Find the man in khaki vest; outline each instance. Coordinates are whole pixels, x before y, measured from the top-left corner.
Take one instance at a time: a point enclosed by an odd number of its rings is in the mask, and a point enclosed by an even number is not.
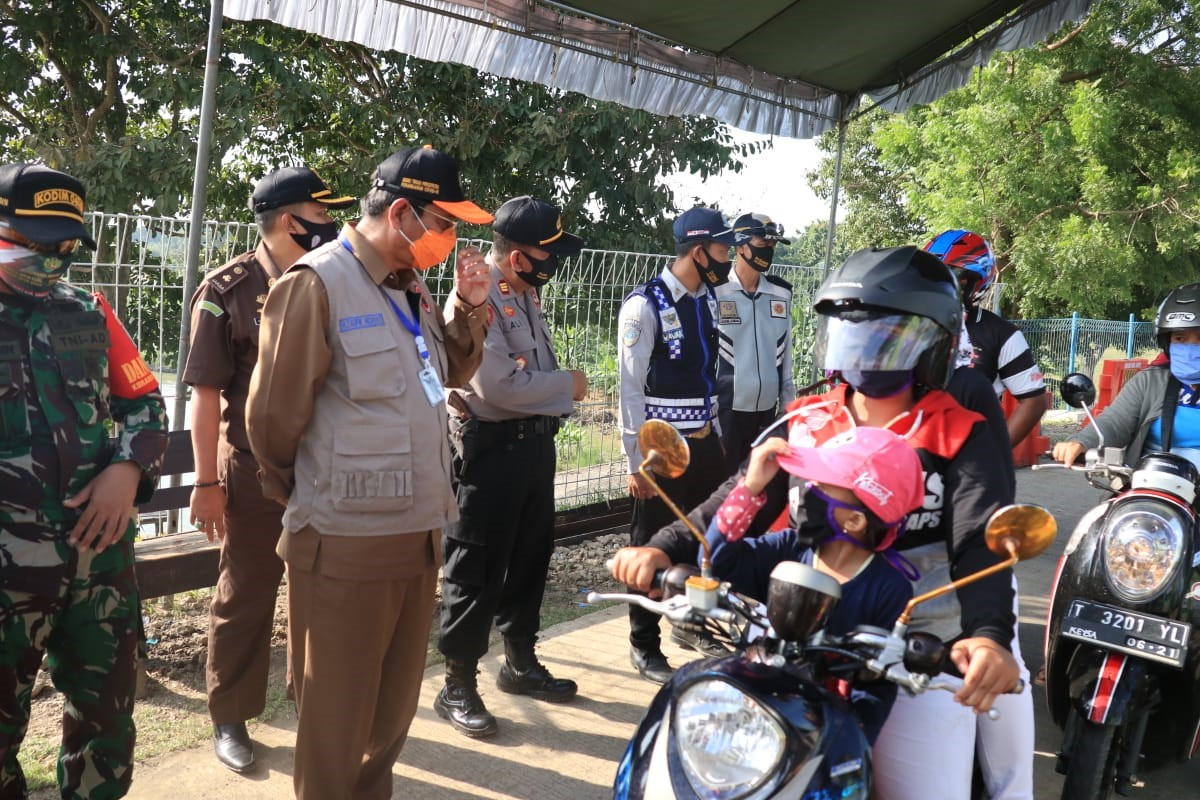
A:
[[[440,530],[458,517],[451,479],[444,387],[465,385],[480,364],[487,320],[488,266],[474,247],[458,252],[452,319],[447,323],[421,277],[421,271],[444,261],[455,247],[457,222],[490,223],[493,217],[465,198],[454,158],[427,147],[402,149],[381,163],[361,204],[362,221],[344,227],[336,240],[300,258],[273,287],[264,306],[258,363],[251,384],[246,416],[251,447],[263,471],[263,494],[287,503],[278,551],[287,570],[290,655],[299,717],[294,768],[294,787],[300,800],[389,798],[392,794],[392,766],[403,745],[418,701],[440,557]]]

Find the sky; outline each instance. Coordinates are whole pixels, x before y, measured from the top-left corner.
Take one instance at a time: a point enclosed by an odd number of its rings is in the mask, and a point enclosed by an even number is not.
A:
[[[810,222],[828,219],[829,209],[827,201],[818,198],[807,185],[806,173],[816,168],[821,158],[815,139],[801,140],[750,134],[737,129],[730,129],[737,143],[772,140],[772,146],[746,159],[746,165],[740,173],[728,172],[709,177],[706,181],[695,175],[677,173],[665,179],[665,183],[674,191],[676,203],[680,208],[688,208],[697,201],[710,205],[718,204],[732,222],[737,215],[750,211],[764,213],[783,226],[788,233],[796,233],[804,229]]]

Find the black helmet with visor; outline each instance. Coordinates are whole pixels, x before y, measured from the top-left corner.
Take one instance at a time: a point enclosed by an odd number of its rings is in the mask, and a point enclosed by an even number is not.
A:
[[[1172,332],[1179,330],[1200,327],[1200,283],[1191,283],[1172,290],[1160,304],[1156,317],[1156,342],[1163,351],[1168,351]]]
[[[935,256],[914,246],[883,249],[865,249],[852,254],[838,270],[831,274],[817,292],[813,306],[819,315],[816,334],[816,359],[826,372],[854,373],[912,370],[915,383],[932,388],[944,388],[953,369],[953,358],[962,325],[962,309],[956,281],[950,269]]]

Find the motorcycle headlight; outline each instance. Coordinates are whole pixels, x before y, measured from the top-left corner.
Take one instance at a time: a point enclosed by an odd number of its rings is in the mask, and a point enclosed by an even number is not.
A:
[[[708,800],[731,800],[751,793],[769,779],[780,762],[786,743],[786,732],[772,714],[760,703],[730,683],[720,680],[704,680],[689,686],[681,695],[676,705],[674,727],[685,774],[697,795]]]
[[[1106,523],[1102,538],[1103,560],[1110,585],[1114,592],[1126,600],[1143,601],[1153,597],[1172,576],[1183,555],[1187,526],[1182,514],[1159,502],[1133,500],[1117,507]]]

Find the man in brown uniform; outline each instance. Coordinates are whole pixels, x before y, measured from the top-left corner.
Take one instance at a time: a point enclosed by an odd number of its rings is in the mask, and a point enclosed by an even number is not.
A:
[[[245,403],[258,350],[260,317],[269,287],[303,254],[337,237],[338,225],[329,217],[329,208],[343,209],[356,202],[350,197],[337,197],[310,168],[299,166],[275,170],[256,183],[250,202],[262,239],[256,249],[239,256],[207,276],[192,299],[191,343],[183,380],[193,388],[191,435],[196,467],[196,483],[191,498],[191,521],[213,541],[214,536],[222,540],[218,583],[211,603],[206,677],[216,756],[226,767],[241,773],[253,765],[254,755],[245,722],[264,711],[275,603],[283,565],[275,551],[282,525],[282,508],[263,496],[245,428]]]
[[[403,746],[418,701],[440,557],[440,528],[457,518],[447,431],[445,386],[464,386],[480,365],[487,319],[488,267],[478,250],[466,247],[456,258],[455,316],[447,323],[419,273],[445,259],[455,247],[457,222],[489,223],[493,217],[463,197],[455,159],[431,148],[405,148],[377,167],[358,224],[344,226],[337,241],[303,256],[270,291],[264,310],[258,363],[251,382],[246,418],[251,446],[263,472],[263,494],[287,503],[278,551],[287,569],[290,655],[299,715],[293,781],[300,800],[390,798],[392,765]]]

